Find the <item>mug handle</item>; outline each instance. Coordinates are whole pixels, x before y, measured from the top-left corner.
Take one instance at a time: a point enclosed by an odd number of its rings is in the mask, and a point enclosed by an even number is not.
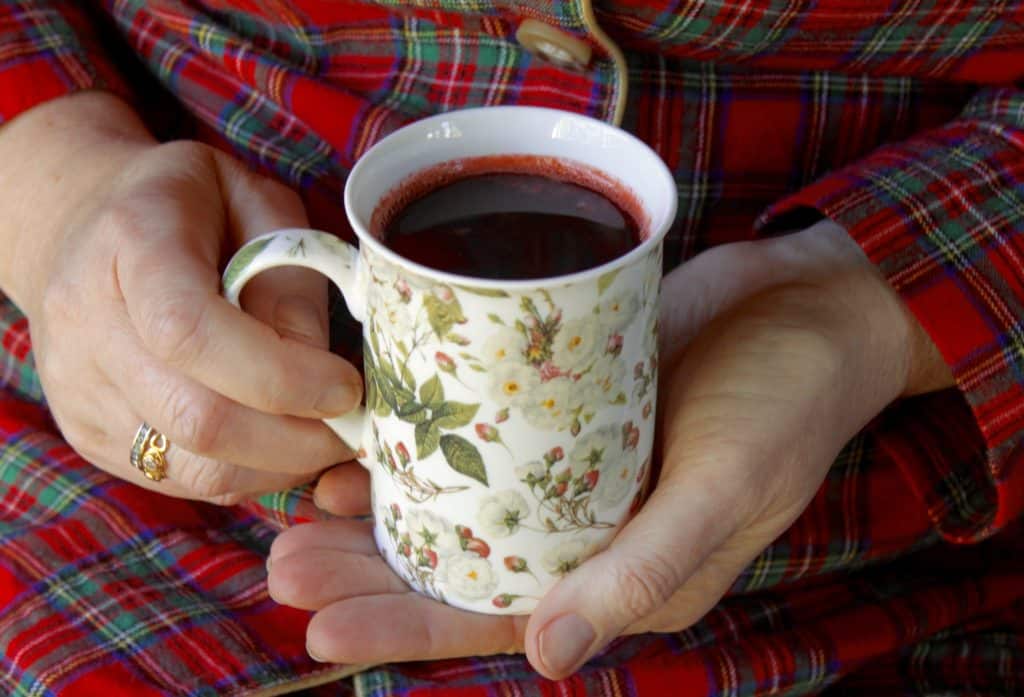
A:
[[[222,292],[225,298],[235,306],[240,308],[240,294],[247,282],[261,272],[275,267],[294,266],[309,268],[324,274],[340,289],[351,315],[358,321],[364,321],[366,306],[366,278],[358,249],[329,233],[310,229],[289,228],[269,233],[250,240],[235,253],[226,266],[222,278]],[[347,414],[322,420],[358,455],[359,462],[368,468],[363,445],[368,419],[364,408],[360,405]]]

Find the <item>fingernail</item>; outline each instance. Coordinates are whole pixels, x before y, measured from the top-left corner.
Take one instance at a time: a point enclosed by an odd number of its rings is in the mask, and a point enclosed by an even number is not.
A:
[[[323,391],[315,406],[315,409],[326,416],[336,416],[347,412],[354,406],[355,400],[355,390],[347,384],[338,384],[330,387]]]
[[[266,560],[266,570],[268,575],[271,569],[272,561],[271,557],[267,556],[269,557]]]
[[[551,674],[560,676],[569,674],[583,662],[596,638],[594,630],[588,622],[574,612],[559,617],[548,624],[539,635],[539,647],[540,658]]]
[[[309,656],[315,661],[322,663],[328,663],[329,661],[325,659],[320,657],[307,645],[306,649]]]
[[[320,488],[319,483],[314,489],[312,495],[312,499],[314,506],[318,509],[322,511],[326,511],[327,510],[324,505],[322,500],[322,496],[323,496],[320,492]]]
[[[318,346],[326,344],[321,315],[315,303],[306,297],[295,295],[286,295],[278,299],[274,315],[274,325],[279,334],[285,335]]]

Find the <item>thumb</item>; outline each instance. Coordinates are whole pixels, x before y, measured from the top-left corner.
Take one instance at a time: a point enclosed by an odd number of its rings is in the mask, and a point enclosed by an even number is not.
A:
[[[659,332],[661,349],[665,364],[684,347],[712,321],[735,307],[740,302],[778,285],[816,278],[821,275],[824,260],[862,259],[862,253],[846,232],[832,221],[826,219],[804,230],[773,238],[736,242],[707,249],[667,274],[662,282],[662,296],[674,302],[662,302]]]
[[[327,308],[327,279],[316,271],[295,267],[273,268],[260,274],[247,284],[241,296],[242,306],[247,312],[275,329],[279,335],[327,350],[329,343]],[[296,192],[269,178],[260,176],[248,170],[235,159],[218,153],[218,163],[230,236],[236,248],[254,237],[283,228],[305,228],[309,225],[302,201]]]
[[[702,563],[733,531],[729,524],[711,513],[712,508],[721,511],[721,484],[705,485],[712,478],[695,475],[661,482],[643,508],[617,536],[608,548],[592,557],[562,579],[542,599],[529,621],[524,642],[530,662],[540,672],[553,680],[568,676],[611,641],[664,606],[698,569]]]

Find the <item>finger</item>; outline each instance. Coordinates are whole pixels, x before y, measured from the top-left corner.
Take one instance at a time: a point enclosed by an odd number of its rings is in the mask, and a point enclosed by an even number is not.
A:
[[[832,341],[817,330],[826,306],[817,303],[817,293],[801,291],[796,297],[788,292],[756,298],[704,330],[683,355],[666,395],[664,476],[647,504],[606,549],[559,582],[541,602],[531,620],[526,648],[533,664],[548,677],[564,677],[613,638],[658,610],[687,582],[705,559],[742,526],[750,553],[757,553],[791,523],[807,503],[842,445],[863,425],[857,412],[843,424],[836,414],[851,410],[833,395],[849,394],[838,381],[840,362]],[[823,425],[808,432],[807,424]]]
[[[259,235],[287,227],[306,227],[308,222],[303,203],[295,191],[272,179],[254,173],[234,158],[222,152],[214,150],[213,155],[216,162],[230,237],[236,247]]]
[[[170,443],[165,456],[167,463],[166,480],[157,484],[172,483],[184,491],[187,498],[203,500],[222,505],[233,505],[250,498],[267,493],[287,490],[308,482],[312,477],[308,475],[262,471],[234,465],[226,462],[200,456],[185,450]]]
[[[661,483],[638,514],[620,533],[609,548],[589,559],[557,583],[541,601],[531,617],[526,639],[526,650],[533,666],[546,677],[558,679],[569,675],[628,627],[637,623],[661,608],[733,530],[728,523],[711,512],[721,510],[722,503],[715,477],[689,473]]]
[[[272,269],[257,276],[248,283],[241,296],[242,305],[248,313],[275,329],[279,335],[322,349],[328,349],[327,280],[323,275],[310,270],[296,267]],[[229,230],[235,248],[255,237],[279,229],[308,227],[308,220],[300,197],[292,190],[277,182],[250,172],[236,160],[225,155],[217,155],[226,202]]]
[[[179,448],[212,459],[232,463],[247,468],[295,475],[316,473],[335,463],[350,459],[354,453],[320,421],[296,417],[267,414],[236,403],[191,379],[176,373],[151,356],[126,329],[111,334],[111,343],[120,355],[134,356],[107,377],[124,393],[120,397]]]
[[[297,525],[286,530],[277,536],[271,546],[269,557],[271,561],[312,549],[325,549],[348,553],[377,556],[378,553],[373,538],[373,525],[371,521],[348,520],[336,520]]]
[[[91,381],[90,392],[95,402],[110,405],[102,421],[98,421],[96,409],[81,400],[61,400],[59,392],[52,390],[47,393],[53,402],[52,414],[64,438],[78,455],[98,468],[118,478],[155,492],[178,498],[193,498],[183,485],[167,480],[158,482],[147,479],[130,464],[130,452],[138,422],[133,429],[131,412],[123,407],[123,394],[110,383],[100,378]]]
[[[276,332],[271,327],[239,311],[217,294],[216,278],[201,278],[210,270],[185,250],[175,248],[172,240],[162,250],[149,250],[163,257],[159,264],[149,259],[128,260],[121,280],[130,317],[147,349],[155,356],[199,382],[240,403],[270,413],[312,417],[338,416],[356,407],[361,397],[361,379],[355,368],[337,356]]]
[[[272,557],[268,579],[268,593],[276,602],[300,609],[317,610],[335,602],[350,598],[371,595],[408,593],[411,589],[387,565],[379,555],[370,555],[312,546],[289,555]]]
[[[145,346],[154,356],[202,384],[235,401],[264,412],[312,417],[339,415],[351,410],[360,401],[362,386],[358,372],[343,359],[292,337],[279,335],[273,328],[238,310],[221,297],[215,259],[211,259],[206,245],[188,238],[216,236],[218,230],[208,229],[215,222],[188,219],[182,207],[168,204],[166,198],[147,197],[147,208],[113,217],[107,225],[130,229],[121,235],[134,241],[119,250],[114,269],[132,324]]]
[[[242,293],[241,302],[246,312],[273,328],[280,337],[296,341],[326,351],[329,345],[329,334],[327,314],[327,281],[325,277],[309,269],[295,268],[275,268],[259,274],[248,283]]]
[[[527,617],[523,616],[492,616],[459,610],[411,591],[403,594],[389,594],[355,597],[331,604],[315,614],[307,629],[307,650],[315,660],[345,663],[422,660],[435,660],[465,656],[520,652]]]
[[[223,505],[232,505],[255,495],[292,488],[308,480],[309,476],[269,473],[234,466],[224,462],[198,456],[171,444],[165,454],[166,478],[159,481],[150,480],[130,464],[130,453],[141,419],[125,402],[119,390],[110,384],[96,386],[96,399],[109,406],[100,419],[95,409],[71,411],[62,427],[66,434],[85,433],[90,435],[82,441],[75,437],[74,448],[86,459],[120,478],[147,489],[169,496],[206,501]]]
[[[697,569],[660,609],[627,627],[623,633],[630,634],[649,632],[672,632],[694,624],[708,613],[728,591],[742,572],[759,555],[763,542],[751,545],[738,533],[709,555]]]
[[[370,476],[368,471],[356,462],[349,462],[331,469],[321,475],[314,490],[313,499],[318,508],[334,515],[341,516],[363,515],[370,512]]]
[[[820,275],[826,259],[854,259],[871,266],[861,250],[843,229],[826,219],[800,232],[756,241],[740,242],[715,247],[703,252],[668,274],[662,284],[662,296],[673,301],[662,303],[659,330],[660,346],[667,363],[711,321],[727,312],[742,301],[775,286],[796,281],[806,281]]]
[[[766,251],[765,242],[742,242],[712,248],[703,252],[665,276],[662,283],[662,295],[668,302],[662,302],[659,326],[659,344],[665,362],[670,361],[704,326],[743,298],[768,286],[772,281],[770,270],[762,260]]]

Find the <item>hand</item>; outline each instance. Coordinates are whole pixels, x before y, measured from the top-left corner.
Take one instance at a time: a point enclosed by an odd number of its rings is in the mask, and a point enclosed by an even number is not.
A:
[[[360,400],[361,380],[355,368],[327,351],[326,280],[315,274],[294,270],[267,273],[252,282],[243,300],[252,317],[231,306],[219,294],[219,263],[245,240],[280,227],[308,225],[300,198],[284,186],[253,174],[230,156],[195,142],[155,143],[124,105],[107,95],[85,95],[58,100],[25,115],[0,131],[0,163],[25,162],[30,165],[0,171],[3,187],[0,209],[16,222],[0,229],[15,250],[16,263],[3,270],[2,284],[28,315],[40,378],[52,413],[69,443],[84,457],[110,473],[167,494],[229,504],[252,495],[283,489],[309,480],[325,468],[352,455],[318,418],[348,412]],[[144,420],[169,438],[167,481],[152,484],[129,466],[128,455],[137,427]]]
[[[377,556],[367,525],[346,520],[300,526],[282,534],[271,547],[270,593],[280,602],[317,611],[308,628],[307,641],[311,655],[342,663],[438,658],[522,650],[539,672],[552,679],[567,676],[614,638],[624,633],[679,630],[696,622],[722,597],[743,569],[793,522],[813,497],[839,450],[873,417],[897,396],[944,387],[952,381],[937,351],[894,293],[845,233],[829,222],[802,232],[771,240],[722,246],[699,256],[667,277],[664,283],[662,414],[663,470],[651,498],[610,545],[559,582],[530,617],[491,617],[459,611],[411,593]],[[322,478],[317,499],[335,513],[344,514],[366,506],[345,483],[344,471]]]

